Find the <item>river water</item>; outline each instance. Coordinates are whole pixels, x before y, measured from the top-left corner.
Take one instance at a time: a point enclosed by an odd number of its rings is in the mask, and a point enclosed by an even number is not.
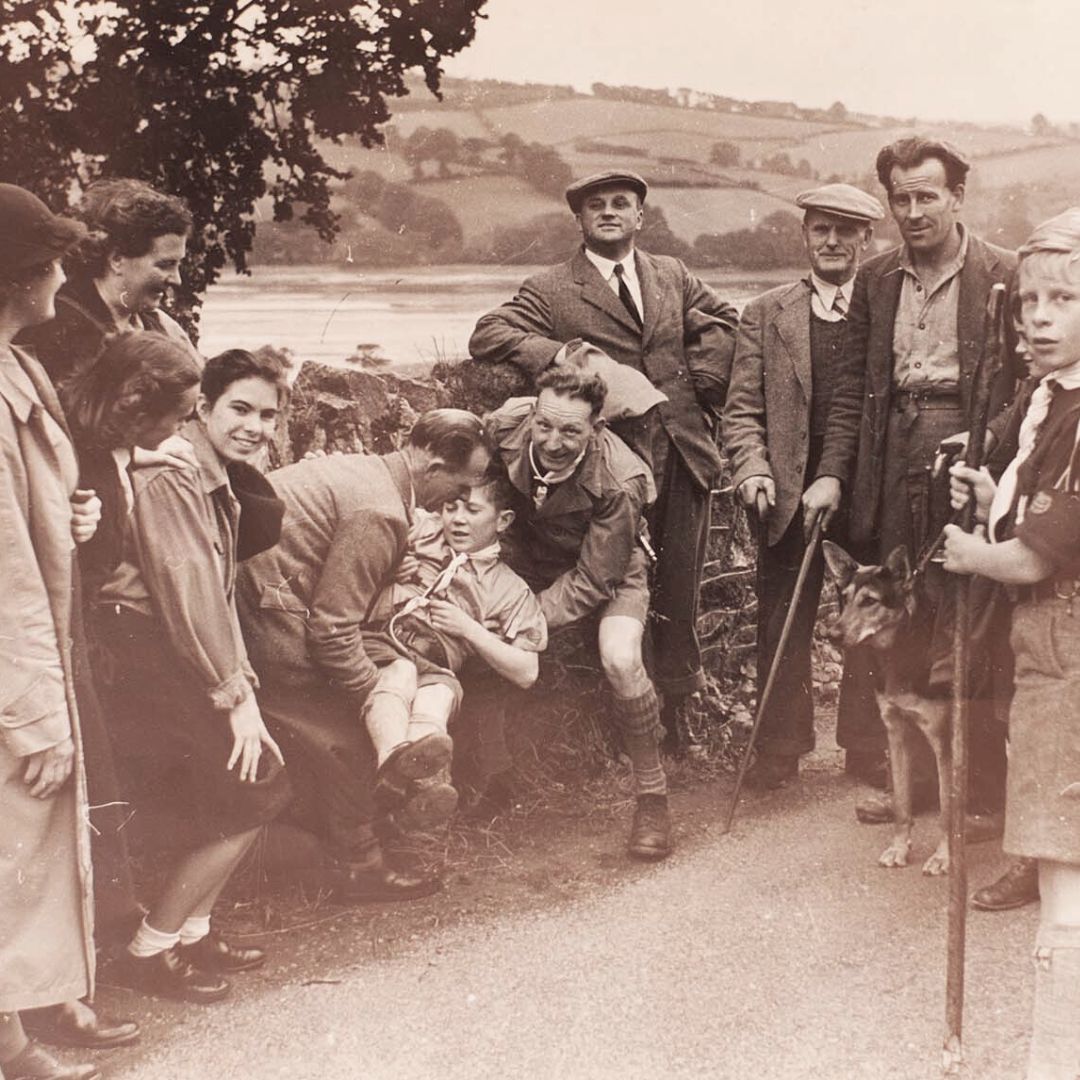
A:
[[[437,360],[463,358],[467,353],[467,341],[479,316],[511,297],[519,283],[538,268],[465,265],[394,270],[320,266],[256,267],[250,277],[228,274],[209,290],[201,313],[200,350],[208,356],[230,347],[254,348],[266,344],[287,348],[298,361],[313,360],[344,366],[358,350],[385,361],[387,366],[400,373],[421,373]],[[750,298],[777,282],[798,276],[791,271],[768,278],[713,272],[701,276],[739,308]]]

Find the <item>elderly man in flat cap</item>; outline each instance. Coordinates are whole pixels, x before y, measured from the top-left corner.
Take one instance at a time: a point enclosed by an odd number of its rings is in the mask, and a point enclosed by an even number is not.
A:
[[[615,422],[613,429],[652,466],[659,494],[648,520],[658,560],[654,581],[656,681],[666,700],[665,721],[671,733],[675,703],[705,685],[696,627],[698,593],[708,527],[710,489],[719,475],[720,461],[709,423],[710,409],[722,407],[734,346],[736,311],[674,258],[649,254],[634,247],[642,225],[647,183],[633,172],[609,171],[578,180],[567,188],[566,198],[581,231],[583,246],[567,261],[526,280],[511,301],[480,318],[470,341],[471,356],[481,361],[514,363],[535,377],[551,364],[564,343],[578,337],[600,348],[613,359],[641,371],[668,398],[645,416]]]
[[[829,525],[840,505],[843,488],[849,479],[849,462],[824,452],[831,394],[843,352],[856,269],[872,238],[872,223],[885,217],[878,200],[848,184],[834,183],[800,194],[795,203],[804,210],[803,233],[810,272],[797,282],[776,287],[748,303],[742,314],[730,386],[723,417],[723,443],[730,458],[737,495],[753,511],[761,498],[766,508],[758,562],[758,689],[760,694],[776,651],[805,548],[805,535],[816,513]],[[769,706],[762,718],[754,776],[763,787],[778,787],[797,776],[799,757],[814,748],[811,642],[824,573],[820,549],[811,566]],[[845,710],[838,725],[838,740],[846,749],[848,771],[865,774],[883,766],[883,752],[876,731],[867,745],[843,718],[852,711]]]
[[[1017,256],[970,233],[960,221],[969,164],[955,147],[936,139],[910,135],[880,149],[875,165],[903,244],[869,260],[859,272],[852,300],[842,374],[835,388],[824,452],[852,469],[849,539],[867,561],[880,562],[898,545],[905,545],[913,560],[932,542],[949,516],[947,490],[931,482],[931,470],[941,442],[966,429],[971,409],[973,377],[982,348],[984,319],[990,290],[998,282],[1011,286]],[[970,674],[973,693],[969,809],[995,809],[1003,790],[1004,732],[991,715],[993,695],[1008,690],[992,686],[987,642],[971,651],[976,664]],[[931,563],[923,576],[921,614],[927,621],[922,669],[931,692],[947,693],[952,677],[950,593],[943,570]],[[892,820],[889,799],[872,794],[855,807],[860,821]],[[991,418],[1009,401],[1015,374],[1006,364],[991,390]],[[937,791],[930,760],[916,788],[916,802],[934,799]],[[969,841],[997,830],[992,818],[969,822]]]

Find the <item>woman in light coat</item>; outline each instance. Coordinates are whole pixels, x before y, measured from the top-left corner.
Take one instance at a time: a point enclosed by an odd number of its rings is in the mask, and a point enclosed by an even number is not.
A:
[[[77,223],[53,215],[34,195],[13,185],[0,183],[0,583],[5,598],[0,608],[0,867],[0,1064],[5,1079],[93,1080],[100,1072],[92,1065],[64,1066],[25,1036],[18,1010],[74,1001],[92,993],[94,976],[93,922],[86,793],[72,676],[70,635],[73,543],[92,534],[100,508],[92,494],[77,490],[78,467],[53,388],[41,367],[11,343],[20,330],[52,318],[56,293],[65,278],[58,259],[84,232]]]

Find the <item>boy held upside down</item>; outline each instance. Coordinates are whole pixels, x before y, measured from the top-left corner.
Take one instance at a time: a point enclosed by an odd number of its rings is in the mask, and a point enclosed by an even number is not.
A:
[[[538,676],[538,653],[547,646],[547,626],[539,601],[524,581],[499,558],[499,538],[512,523],[514,490],[500,462],[495,460],[482,485],[473,487],[467,496],[444,504],[438,514],[419,513],[396,581],[375,603],[379,629],[364,632],[366,650],[381,670],[363,715],[378,758],[376,799],[404,825],[426,829],[450,818],[457,806],[457,793],[447,780],[453,745],[446,728],[459,707],[462,693],[457,673],[472,654],[523,690],[532,686]]]

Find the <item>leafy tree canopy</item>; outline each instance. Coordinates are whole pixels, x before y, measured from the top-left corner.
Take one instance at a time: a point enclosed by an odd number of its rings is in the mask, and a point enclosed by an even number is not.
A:
[[[65,0],[0,0],[0,178],[33,189],[58,209],[83,185],[98,176],[132,176],[186,199],[197,221],[186,276],[191,304],[229,261],[242,272],[253,241],[255,201],[270,196],[275,220],[290,221],[295,203],[304,207],[300,220],[329,240],[338,227],[330,205],[328,180],[346,176],[323,157],[316,141],[356,137],[366,147],[381,143],[379,126],[389,118],[386,98],[405,94],[404,72],[420,67],[428,88],[438,96],[442,61],[471,43],[483,0],[110,0],[106,3],[70,3]]]

